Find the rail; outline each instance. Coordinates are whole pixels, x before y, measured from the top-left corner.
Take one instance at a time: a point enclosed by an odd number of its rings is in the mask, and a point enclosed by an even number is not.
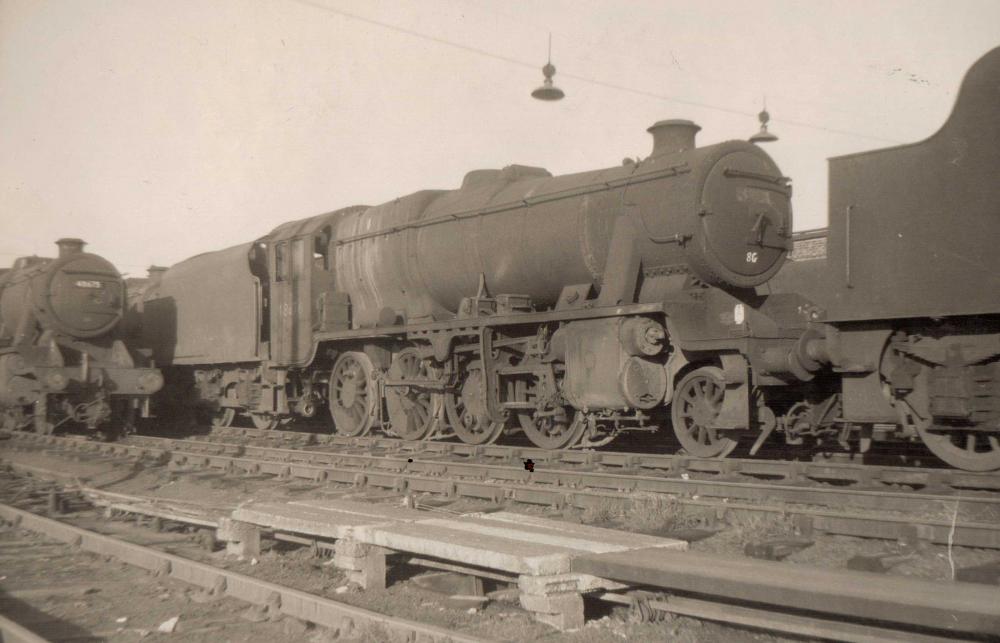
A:
[[[231,597],[299,619],[327,627],[350,631],[360,625],[377,625],[407,640],[419,640],[472,643],[482,641],[482,637],[469,636],[459,632],[391,616],[356,607],[259,579],[97,533],[0,503],[0,518],[14,525],[103,556],[111,556],[125,563],[177,579],[217,595]]]
[[[935,543],[1000,549],[1000,522],[996,518],[1000,500],[993,498],[901,493],[746,482],[685,480],[609,473],[528,471],[522,466],[504,466],[457,462],[412,461],[397,456],[349,455],[144,437],[137,443],[101,443],[76,438],[16,434],[10,442],[46,449],[65,449],[98,457],[146,459],[177,468],[190,467],[309,480],[316,483],[334,483],[390,490],[399,494],[428,493],[451,498],[475,498],[499,504],[510,501],[528,504],[587,509],[615,503],[629,504],[640,494],[670,494],[679,505],[710,513],[724,521],[733,511],[788,517],[803,533],[818,532],[863,537],[930,541]],[[825,509],[845,499],[868,502],[867,512]],[[937,505],[941,518],[899,513],[905,500],[912,511],[924,512]],[[983,515],[975,520],[956,518],[959,507]],[[762,504],[761,497],[795,504]]]

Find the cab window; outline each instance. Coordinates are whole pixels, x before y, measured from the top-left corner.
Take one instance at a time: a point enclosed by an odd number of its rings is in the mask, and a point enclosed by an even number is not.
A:
[[[287,280],[288,274],[288,265],[287,242],[280,242],[275,245],[275,264],[274,273],[276,282],[283,282]]]
[[[331,271],[332,267],[329,249],[329,245],[331,234],[331,230],[330,226],[325,226],[314,236],[313,259],[313,265],[315,270]]]

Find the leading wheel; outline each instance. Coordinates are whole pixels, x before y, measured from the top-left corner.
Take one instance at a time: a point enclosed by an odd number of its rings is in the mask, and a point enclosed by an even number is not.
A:
[[[334,427],[337,434],[351,437],[365,435],[370,431],[378,415],[378,395],[374,377],[375,369],[369,357],[361,352],[348,352],[341,355],[334,364],[329,381],[328,388],[329,409],[334,422]]]
[[[677,386],[671,407],[671,416],[674,433],[686,451],[693,456],[707,458],[724,457],[731,453],[737,445],[736,440],[725,437],[712,426],[721,411],[725,393],[723,373],[719,368],[705,366],[697,369],[687,374]]]
[[[586,425],[583,414],[575,411],[572,407],[558,407],[550,410],[518,413],[519,422],[526,435],[531,442],[542,449],[559,449],[571,447],[578,443],[582,438]]]
[[[440,397],[417,385],[411,386],[394,386],[385,385],[386,406],[392,433],[405,440],[420,440],[426,437],[433,428],[436,414],[440,408]],[[426,360],[422,359],[418,349],[409,347],[397,354],[387,374],[387,380],[392,381],[405,380],[416,381],[425,380],[429,382],[436,380]]]
[[[494,443],[502,433],[505,423],[499,420],[491,420],[488,414],[483,383],[483,374],[481,369],[470,369],[463,380],[460,393],[446,393],[444,397],[445,408],[450,426],[462,442],[476,445]]]

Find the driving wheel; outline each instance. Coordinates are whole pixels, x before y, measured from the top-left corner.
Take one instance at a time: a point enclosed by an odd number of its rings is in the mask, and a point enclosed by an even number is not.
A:
[[[328,388],[329,409],[334,422],[334,427],[337,434],[347,436],[362,436],[370,431],[377,417],[378,401],[377,389],[374,379],[374,367],[368,356],[361,352],[348,352],[341,355],[334,364],[329,381]]]
[[[581,440],[586,426],[583,413],[577,412],[571,407],[564,407],[560,406],[550,410],[518,413],[519,422],[526,435],[531,442],[542,449],[561,449],[573,446]]]
[[[421,440],[430,433],[434,425],[436,415],[440,408],[440,396],[421,386],[394,386],[385,385],[386,406],[392,433],[406,440]],[[409,380],[424,380],[431,382],[437,379],[428,364],[422,357],[418,349],[411,347],[403,350],[397,354],[387,374],[388,381]]]
[[[494,443],[502,432],[505,424],[503,421],[490,419],[485,398],[482,369],[470,369],[465,376],[459,393],[446,393],[444,397],[445,408],[450,426],[462,442],[473,445]]]

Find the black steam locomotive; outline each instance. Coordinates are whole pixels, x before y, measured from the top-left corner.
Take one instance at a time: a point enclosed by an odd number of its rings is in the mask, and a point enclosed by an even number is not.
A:
[[[130,350],[115,334],[125,308],[125,284],[115,267],[102,257],[81,251],[85,243],[78,239],[59,239],[59,258],[24,257],[17,259],[12,268],[0,274],[0,419],[5,430],[28,428],[48,434],[58,427],[72,425],[113,433],[132,423],[137,411],[148,415],[149,397],[164,385],[160,371],[147,365],[143,356]]]
[[[794,315],[801,299],[794,295],[758,296],[752,289],[775,275],[784,260],[791,236],[790,186],[769,156],[742,140],[696,148],[697,126],[688,121],[663,121],[652,126],[654,152],[640,163],[555,178],[541,168],[520,166],[470,172],[456,191],[422,191],[376,207],[355,207],[286,224],[257,241],[182,261],[154,280],[144,301],[144,331],[180,400],[197,399],[225,425],[241,410],[263,428],[294,416],[328,416],[339,433],[361,436],[375,428],[409,440],[455,437],[472,444],[490,443],[515,425],[536,445],[547,448],[603,444],[624,430],[651,430],[651,412],[674,400],[674,427],[688,451],[712,457],[730,451],[737,442],[724,436],[757,423],[760,406],[759,385],[788,377],[805,323]]]
[[[556,177],[539,168],[520,166],[470,172],[456,191],[422,191],[376,207],[357,206],[289,223],[250,243],[193,257],[153,277],[142,302],[144,339],[167,374],[169,398],[181,405],[197,405],[223,425],[245,412],[258,427],[272,427],[297,416],[323,419],[342,435],[364,435],[374,429],[409,440],[450,438],[481,445],[518,430],[543,449],[602,445],[626,430],[653,430],[657,413],[668,406],[674,432],[686,451],[699,456],[725,456],[746,436],[755,451],[776,430],[794,444],[813,437],[866,447],[875,439],[917,438],[956,468],[1000,469],[1000,334],[996,296],[1000,149],[997,115],[1000,50],[994,50],[972,68],[950,121],[927,142],[831,160],[829,255],[819,271],[800,262],[779,273],[792,242],[789,182],[766,153],[742,140],[695,148],[696,125],[688,121],[661,121],[650,128],[655,143],[650,157],[614,168]]]

